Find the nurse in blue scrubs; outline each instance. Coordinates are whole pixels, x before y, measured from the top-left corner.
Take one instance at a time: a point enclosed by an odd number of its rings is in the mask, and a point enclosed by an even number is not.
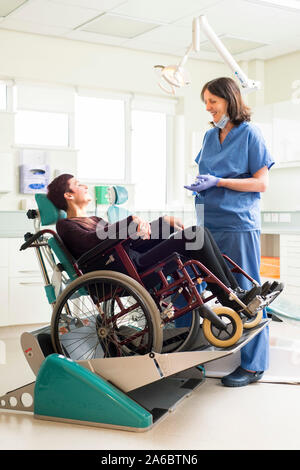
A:
[[[235,81],[230,78],[218,78],[207,83],[202,89],[201,96],[206,106],[206,110],[211,113],[213,127],[205,133],[202,148],[196,159],[199,166],[199,172],[195,184],[187,188],[195,191],[195,202],[199,226],[203,222],[200,218],[200,205],[204,205],[204,226],[210,230],[222,253],[226,254],[253,278],[260,283],[260,203],[261,193],[267,190],[268,182],[268,172],[274,162],[266,146],[260,130],[250,123],[250,110],[243,102],[239,88]],[[241,366],[232,373],[221,380],[225,386],[243,386],[259,380],[268,366],[269,339],[267,327],[241,350]],[[250,289],[251,283],[243,276],[237,273],[238,283],[243,289]]]

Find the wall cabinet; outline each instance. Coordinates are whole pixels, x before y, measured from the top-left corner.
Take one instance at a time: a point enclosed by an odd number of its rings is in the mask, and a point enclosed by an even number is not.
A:
[[[0,326],[9,324],[9,299],[8,274],[8,268],[6,267],[0,267]]]
[[[252,120],[261,130],[263,134],[269,149],[278,164],[286,164],[292,166],[293,162],[299,163],[300,159],[300,153],[298,139],[300,125],[299,104],[292,101],[283,101],[254,108]]]
[[[300,235],[280,235],[280,279],[284,282],[285,286],[284,292],[285,296],[288,296],[291,301],[297,304],[300,304]]]
[[[20,238],[2,238],[0,241],[0,297],[1,301],[0,314],[0,326],[41,323],[49,323],[51,319],[52,309],[47,300],[44,290],[44,285],[35,252],[32,248],[24,251],[19,251],[21,246],[25,241]]]

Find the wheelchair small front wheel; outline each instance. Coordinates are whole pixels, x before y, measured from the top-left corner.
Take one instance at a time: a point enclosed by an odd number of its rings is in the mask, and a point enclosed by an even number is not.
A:
[[[95,271],[81,276],[67,286],[57,300],[52,316],[51,325],[51,338],[55,351],[74,360],[86,360],[97,358],[143,355],[153,351],[160,353],[162,346],[162,330],[160,326],[160,314],[154,301],[146,289],[133,279],[124,274],[111,271]]]
[[[252,318],[246,318],[243,323],[243,328],[245,329],[249,329],[253,328],[258,325],[261,321],[263,317],[263,310],[259,310]]]
[[[212,309],[217,316],[227,325],[225,329],[221,329],[213,324],[211,321],[206,318],[203,321],[202,327],[205,338],[214,346],[218,347],[225,348],[229,347],[233,345],[241,338],[243,331],[243,324],[241,319],[237,312],[230,308],[221,306],[223,307],[216,307]]]

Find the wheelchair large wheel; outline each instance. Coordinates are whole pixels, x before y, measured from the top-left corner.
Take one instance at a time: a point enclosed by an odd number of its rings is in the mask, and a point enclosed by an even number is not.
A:
[[[152,351],[161,352],[162,344],[162,331],[159,311],[150,294],[136,281],[124,274],[111,271],[96,271],[81,276],[70,284],[62,293],[58,299],[52,315],[51,326],[51,335],[53,346],[56,352],[64,355],[74,360],[86,360],[96,358],[115,357],[147,354]]]
[[[206,318],[203,321],[202,327],[205,338],[214,346],[224,348],[229,347],[233,345],[241,338],[243,331],[243,323],[239,315],[233,309],[226,307],[220,306],[222,307],[216,307],[212,309],[218,317],[222,320],[228,325],[225,331],[213,325],[211,321]]]

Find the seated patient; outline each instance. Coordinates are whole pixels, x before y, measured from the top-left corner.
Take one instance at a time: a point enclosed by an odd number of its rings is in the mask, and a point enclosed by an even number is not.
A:
[[[72,255],[77,259],[86,252],[100,244],[102,240],[112,234],[115,239],[124,228],[134,227],[135,235],[128,252],[135,265],[138,272],[144,271],[147,267],[152,266],[175,252],[189,259],[195,259],[204,264],[223,284],[232,289],[235,293],[246,305],[257,295],[261,293],[261,287],[255,287],[248,291],[240,289],[235,278],[231,272],[219,249],[210,233],[206,228],[193,226],[185,229],[179,219],[167,216],[163,216],[149,224],[143,223],[137,216],[133,215],[112,225],[97,216],[88,217],[86,211],[87,206],[91,200],[87,186],[78,182],[71,174],[62,174],[54,179],[49,185],[47,197],[57,208],[66,211],[68,218],[59,220],[56,226],[58,234]],[[241,308],[237,303],[228,299],[228,295],[216,283],[208,283],[208,287],[223,305],[235,308]],[[93,269],[106,269],[120,271],[120,265],[114,262],[99,267],[99,263]],[[164,233],[172,233],[169,238],[163,237]],[[126,236],[121,238],[128,238],[128,230],[125,230]],[[144,225],[146,229],[139,229]]]

